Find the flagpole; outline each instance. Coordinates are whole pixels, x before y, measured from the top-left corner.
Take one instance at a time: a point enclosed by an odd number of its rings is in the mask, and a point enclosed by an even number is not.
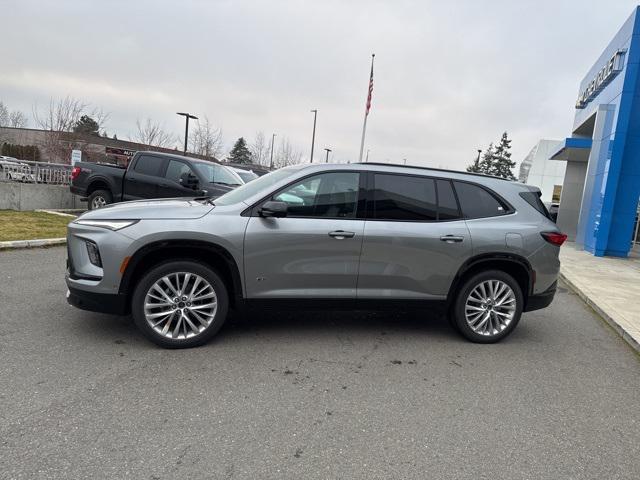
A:
[[[359,157],[359,163],[362,163],[366,131],[367,121],[369,109],[369,104],[371,92],[371,84],[373,76],[373,70],[374,60],[375,54],[372,54],[371,65],[371,73],[368,93],[367,98],[367,105],[365,109],[365,113],[364,117],[362,135],[361,139],[361,143]]]

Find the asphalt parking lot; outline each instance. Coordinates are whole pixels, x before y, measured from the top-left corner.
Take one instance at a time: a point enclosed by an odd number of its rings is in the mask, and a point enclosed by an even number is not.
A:
[[[526,314],[514,334],[503,343],[487,346],[470,344],[458,337],[442,318],[410,312],[258,312],[231,320],[214,341],[202,348],[178,351],[161,350],[142,338],[129,319],[84,312],[67,306],[64,296],[64,247],[0,253],[0,478],[308,478],[595,479],[640,478],[640,358],[573,294],[563,288],[550,309]]]

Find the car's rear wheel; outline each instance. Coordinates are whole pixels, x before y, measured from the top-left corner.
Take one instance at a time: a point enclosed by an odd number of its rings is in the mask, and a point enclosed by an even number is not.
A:
[[[228,310],[228,292],[222,280],[212,269],[192,261],[185,260],[168,262],[155,267],[142,277],[136,286],[132,300],[132,312],[135,323],[145,336],[155,343],[166,348],[188,348],[204,344],[216,334],[225,322]]]
[[[107,190],[96,190],[88,196],[87,202],[89,210],[93,210],[101,208],[113,202],[112,194]]]
[[[461,286],[452,311],[453,321],[461,334],[469,340],[478,343],[494,343],[504,338],[514,330],[520,319],[523,307],[523,294],[518,282],[510,275],[505,272],[497,270],[492,270],[479,273],[467,279]]]

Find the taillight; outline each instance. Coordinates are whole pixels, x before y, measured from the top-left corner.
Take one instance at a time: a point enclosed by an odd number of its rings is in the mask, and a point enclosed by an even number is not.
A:
[[[78,177],[81,172],[81,167],[73,167],[73,168],[71,172],[71,179],[74,180]]]
[[[542,237],[548,242],[556,246],[560,247],[567,239],[567,235],[559,232],[541,232]]]

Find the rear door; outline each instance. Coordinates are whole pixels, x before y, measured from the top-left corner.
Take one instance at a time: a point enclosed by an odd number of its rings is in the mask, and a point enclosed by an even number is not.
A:
[[[124,177],[123,188],[123,200],[132,200],[158,198],[158,185],[161,181],[166,162],[165,158],[160,156],[148,154],[141,154],[132,165],[133,169],[128,169]]]
[[[264,218],[253,214],[246,229],[244,252],[245,260],[245,278],[248,297],[262,299],[289,298],[294,299],[329,298],[354,299],[356,294],[357,272],[363,237],[364,221],[358,213],[359,198],[361,194],[360,173],[353,171],[335,171],[315,174],[295,182],[275,193],[267,199],[288,203],[288,215],[283,218]]]
[[[448,179],[440,179],[423,176],[380,172],[371,172],[369,179],[369,193],[366,224],[359,271],[357,293],[357,298],[396,299],[445,299],[455,274],[472,252],[471,238],[465,222],[462,218],[452,184]]]

